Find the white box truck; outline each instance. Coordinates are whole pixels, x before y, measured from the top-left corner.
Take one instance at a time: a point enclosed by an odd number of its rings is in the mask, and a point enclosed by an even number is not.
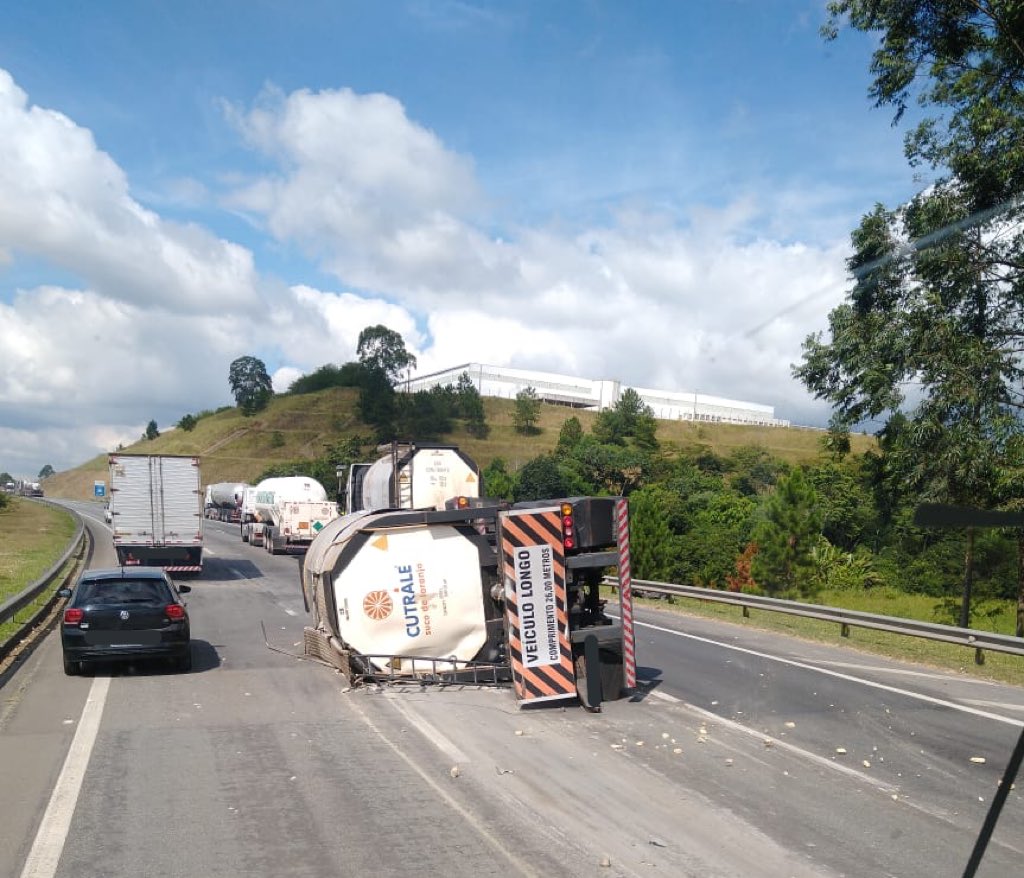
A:
[[[199,458],[194,456],[142,455],[116,453],[109,456],[113,542],[119,565],[125,566],[157,566],[171,572],[200,572],[202,568],[203,528],[203,492],[201,487]]]

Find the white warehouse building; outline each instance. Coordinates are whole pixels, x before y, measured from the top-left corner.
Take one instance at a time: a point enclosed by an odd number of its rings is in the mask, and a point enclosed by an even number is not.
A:
[[[522,390],[532,386],[542,401],[593,411],[600,411],[614,406],[624,389],[630,386],[616,380],[582,378],[554,373],[509,368],[478,363],[468,363],[440,371],[411,378],[400,386],[409,393],[457,383],[461,374],[467,373],[480,394],[484,396],[513,399]],[[658,419],[789,427],[790,421],[775,419],[772,406],[705,395],[694,392],[672,391],[633,387]]]

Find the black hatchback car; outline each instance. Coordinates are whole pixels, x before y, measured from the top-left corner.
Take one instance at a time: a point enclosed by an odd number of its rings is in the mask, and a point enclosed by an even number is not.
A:
[[[65,674],[72,675],[79,673],[86,662],[130,659],[166,659],[179,671],[191,671],[190,626],[188,612],[180,594],[190,591],[188,586],[177,586],[168,574],[159,568],[124,567],[86,571],[72,589],[63,590],[60,594],[69,597],[63,616],[61,636]]]

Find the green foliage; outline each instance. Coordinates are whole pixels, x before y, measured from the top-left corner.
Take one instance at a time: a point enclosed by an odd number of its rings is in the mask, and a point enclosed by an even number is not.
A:
[[[540,432],[536,424],[539,418],[541,404],[535,389],[532,387],[528,387],[516,394],[515,401],[515,407],[512,418],[515,429],[519,433],[527,435],[534,435]]]
[[[340,366],[331,363],[325,364],[319,367],[311,373],[299,377],[289,386],[289,393],[298,395],[312,393],[335,387],[360,387],[363,380],[364,365],[357,362],[348,362]]]
[[[823,535],[810,552],[811,576],[814,582],[814,592],[822,589],[835,590],[863,589],[877,586],[882,583],[882,577],[875,571],[871,553],[863,549],[855,552],[846,552],[830,543]]]
[[[229,370],[229,386],[239,408],[245,416],[251,416],[265,408],[273,394],[271,379],[266,370],[265,364],[258,358],[251,356],[245,356],[235,359],[231,364]]]
[[[269,446],[273,449],[284,447],[286,443],[284,434],[280,431],[274,431],[271,435]]]
[[[360,364],[367,370],[383,373],[392,387],[397,384],[402,374],[416,367],[417,361],[416,357],[407,351],[402,336],[397,332],[379,324],[362,329],[360,333],[357,346],[357,352]]]
[[[821,518],[816,492],[801,468],[797,468],[779,481],[774,492],[767,497],[754,530],[753,539],[759,550],[753,562],[753,575],[764,591],[772,595],[789,596],[811,596],[817,585],[812,576],[813,567],[811,553],[820,536]]]
[[[157,438],[160,434],[156,420],[150,420],[142,437],[143,439],[151,441]]]
[[[37,478],[41,481],[55,474],[55,471],[51,464],[46,464],[40,470]],[[151,422],[155,431],[155,422]]]
[[[198,418],[190,414],[185,414],[179,421],[176,426],[180,429],[186,432],[190,432],[194,429],[198,422]]]
[[[866,540],[874,540],[877,520],[870,490],[856,464],[827,460],[807,468],[807,475],[818,496],[822,517],[821,526],[822,532],[827,541],[842,550],[849,552]]]
[[[5,471],[0,473],[0,486],[15,482],[14,477],[9,474],[9,473]]]
[[[756,496],[764,493],[774,486],[778,480],[788,469],[785,463],[775,458],[763,448],[752,446],[740,446],[725,459],[725,470],[729,475],[729,482],[732,489],[746,496]]]
[[[572,416],[564,421],[560,429],[557,447],[558,453],[565,454],[569,453],[578,445],[585,435],[580,421],[576,416]]]
[[[379,368],[365,370],[359,396],[358,408],[361,420],[375,429],[375,435],[378,441],[388,441],[395,436],[397,407],[395,390],[386,373]]]
[[[658,581],[669,581],[673,573],[673,559],[677,552],[675,537],[668,525],[666,511],[672,500],[663,488],[649,487],[637,491],[630,496],[629,505],[630,548],[633,575],[638,579]]]
[[[0,490],[0,510],[4,510],[6,508],[10,505],[11,498],[9,494],[4,491]]]
[[[396,426],[398,435],[414,438],[421,441],[436,441],[453,429],[452,416],[455,405],[455,394],[451,387],[436,386],[428,390],[423,390],[408,394],[397,394],[395,398]]]
[[[482,494],[487,497],[509,501],[514,499],[517,480],[514,474],[508,473],[506,461],[500,457],[494,457],[481,473],[482,483]]]
[[[580,483],[578,477],[557,458],[550,454],[537,457],[525,464],[518,472],[514,492],[514,500],[519,501],[555,498],[582,495],[589,493]]]
[[[455,390],[456,398],[455,415],[464,421],[468,433],[476,438],[485,439],[490,433],[490,428],[486,421],[486,417],[482,398],[478,390],[467,372],[462,372],[459,377]]]
[[[613,407],[600,412],[593,426],[592,433],[597,440],[604,444],[626,445],[629,439],[638,447],[650,450],[657,449],[656,422],[652,410],[633,388],[626,388]]]
[[[644,483],[651,469],[651,458],[647,452],[634,448],[602,443],[592,436],[583,436],[567,453],[556,450],[555,454],[567,468],[576,473],[578,483],[585,488],[585,493],[603,493],[626,496]]]

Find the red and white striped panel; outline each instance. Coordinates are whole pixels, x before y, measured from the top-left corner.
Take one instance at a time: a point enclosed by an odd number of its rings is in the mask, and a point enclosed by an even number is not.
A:
[[[633,609],[631,585],[632,580],[628,516],[628,501],[621,497],[616,504],[616,526],[619,557],[618,569],[621,615],[623,634],[623,666],[625,687],[631,690],[636,688],[636,666]]]

